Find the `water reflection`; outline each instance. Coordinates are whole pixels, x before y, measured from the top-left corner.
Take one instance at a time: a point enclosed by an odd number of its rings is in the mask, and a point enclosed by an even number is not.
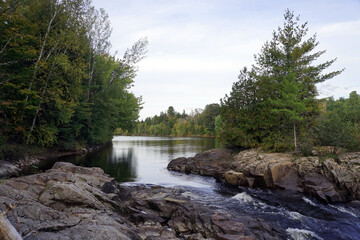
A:
[[[192,156],[199,152],[216,147],[215,139],[209,138],[173,138],[151,137],[114,137],[112,145],[88,156],[67,159],[76,164],[91,167],[95,166],[100,167],[119,182],[129,182],[158,184],[166,186],[176,186],[184,190],[184,194],[208,206],[219,208],[227,212],[240,215],[249,215],[261,219],[285,230],[289,235],[289,239],[360,239],[360,210],[344,205],[325,205],[310,197],[299,194],[289,194],[280,190],[272,191],[264,189],[228,188],[217,182],[211,177],[203,177],[195,175],[189,175],[167,171],[166,166],[171,159],[183,156],[187,157]]]
[[[116,136],[112,142],[112,146],[108,146],[97,152],[81,157],[69,157],[61,160],[73,162],[75,164],[88,167],[98,167],[103,168],[104,172],[115,178],[119,182],[136,182],[158,184],[168,185],[175,184],[180,184],[183,180],[174,174],[166,170],[166,166],[171,159],[183,156],[187,157],[192,156],[199,152],[216,147],[216,140],[213,138],[195,138],[187,137],[181,138],[159,137],[134,137]]]

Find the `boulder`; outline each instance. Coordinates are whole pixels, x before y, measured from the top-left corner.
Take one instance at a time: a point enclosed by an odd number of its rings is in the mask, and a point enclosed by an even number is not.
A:
[[[211,149],[197,154],[193,157],[188,158],[180,157],[182,158],[173,159],[167,166],[168,170],[178,171],[186,173],[195,173],[200,175],[207,176],[221,177],[230,167],[232,159],[232,151],[225,149]]]
[[[310,172],[305,174],[301,181],[301,184],[305,192],[326,202],[334,203],[338,202],[342,202],[342,198],[341,195],[337,192],[333,184],[326,178],[320,174],[312,172]]]
[[[300,188],[298,184],[299,182],[299,178],[295,170],[292,162],[286,161],[284,162],[280,162],[276,164],[275,164],[271,167],[270,168],[272,180],[275,186],[288,190],[295,191],[300,191]]]
[[[4,180],[0,187],[0,210],[4,211],[6,207],[4,202],[16,204],[16,211],[21,227],[19,232],[24,238],[31,239],[124,239],[141,239],[134,228],[127,224],[128,220],[121,216],[114,213],[112,205],[113,201],[98,187],[107,182],[112,182],[111,178],[98,169],[94,168],[83,168],[67,163],[58,163],[54,168],[44,173],[15,178]],[[13,216],[9,214],[8,219],[15,226],[17,226],[17,219]]]
[[[232,171],[234,170],[228,170],[224,175],[225,181],[229,184],[235,186],[249,186],[249,183],[246,177],[243,173]]]
[[[20,169],[16,166],[11,163],[6,161],[0,160],[0,179],[8,178],[14,176],[18,175],[20,173]]]

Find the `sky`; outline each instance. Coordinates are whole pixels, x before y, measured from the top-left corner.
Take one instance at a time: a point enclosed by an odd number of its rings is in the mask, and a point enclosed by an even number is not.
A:
[[[184,110],[188,113],[195,109],[203,109],[207,104],[219,103],[221,98],[228,94],[240,71],[244,67],[250,67],[254,62],[254,54],[259,53],[264,43],[272,39],[272,32],[283,25],[284,20],[283,16],[287,8],[294,11],[295,15],[300,15],[300,23],[308,21],[309,37],[316,33],[319,44],[315,51],[326,50],[325,54],[319,59],[319,63],[336,58],[338,59],[327,71],[346,69],[342,74],[317,86],[321,97],[347,97],[352,90],[360,93],[360,33],[360,0],[246,0],[92,0],[95,8],[103,8],[109,15],[113,30],[111,40],[113,52],[118,51],[118,58],[140,38],[147,37],[149,43],[147,57],[138,64],[138,71],[134,86],[131,90],[136,96],[142,96],[144,104],[140,114],[140,120],[156,115],[172,106],[180,113]]]

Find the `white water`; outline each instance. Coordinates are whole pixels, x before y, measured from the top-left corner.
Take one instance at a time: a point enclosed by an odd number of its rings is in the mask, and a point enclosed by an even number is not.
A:
[[[288,195],[284,192],[258,189],[247,189],[226,188],[212,178],[167,171],[166,166],[171,159],[183,156],[193,156],[197,153],[214,147],[213,139],[191,138],[168,138],[146,137],[116,137],[113,141],[113,145],[83,159],[74,159],[74,163],[92,167],[100,167],[118,181],[137,184],[159,184],[164,186],[181,188],[185,197],[202,202],[208,206],[225,212],[229,212],[233,214],[253,216],[263,220],[286,231],[288,240],[314,239],[347,240],[360,240],[360,209],[349,207],[345,205],[327,205],[319,202],[310,197],[306,197],[300,194]]]
[[[349,210],[344,208],[343,206],[340,206],[328,205],[338,210],[338,211],[342,211],[341,212],[349,214],[354,217],[358,217],[355,213]]]
[[[304,217],[303,215],[297,212],[290,211],[289,213],[288,211],[288,214],[291,219],[298,220]]]
[[[234,199],[235,199],[241,202],[250,203],[250,202],[254,202],[254,200],[250,195],[245,192],[241,192],[243,193],[236,194],[236,195],[231,198]]]
[[[305,197],[301,198],[307,203],[313,206],[317,206],[317,204],[316,204],[312,201],[309,199]]]
[[[290,237],[291,240],[303,240],[314,239],[323,240],[313,232],[308,230],[302,229],[292,228],[288,228],[286,231]]]

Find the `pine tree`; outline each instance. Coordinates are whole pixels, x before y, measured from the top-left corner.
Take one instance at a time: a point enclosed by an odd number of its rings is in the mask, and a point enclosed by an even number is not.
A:
[[[326,52],[324,51],[313,52],[319,44],[316,39],[316,34],[305,40],[308,31],[307,22],[300,24],[298,19],[291,10],[286,10],[284,17],[284,26],[273,32],[273,39],[265,43],[259,54],[255,55],[255,64],[249,72],[244,68],[239,77],[239,81],[234,83],[231,93],[222,100],[222,109],[223,135],[219,137],[227,144],[244,147],[262,146],[267,149],[277,151],[284,151],[298,145],[296,136],[306,136],[305,132],[310,131],[315,119],[318,115],[318,105],[315,98],[318,94],[316,84],[323,82],[340,74],[343,70],[323,74],[323,71],[333,64],[336,59],[315,65],[314,62]]]

